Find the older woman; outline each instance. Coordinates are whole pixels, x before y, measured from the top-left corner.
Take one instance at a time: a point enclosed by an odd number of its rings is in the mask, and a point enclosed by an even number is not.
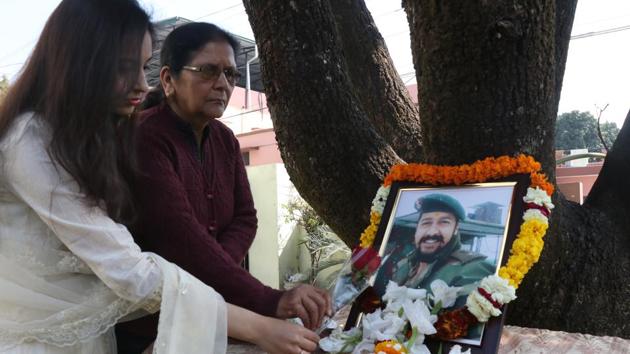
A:
[[[235,61],[238,44],[232,36],[214,25],[206,23],[190,23],[177,28],[167,36],[162,47],[160,80],[165,98],[161,103],[143,112],[143,122],[138,128],[138,158],[141,173],[134,186],[140,216],[134,230],[134,237],[143,248],[154,252],[179,265],[223,295],[226,301],[265,315],[283,318],[299,316],[308,328],[318,326],[330,307],[330,299],[325,291],[304,285],[288,291],[281,291],[265,286],[240,266],[255,236],[257,218],[237,139],[229,129],[216,119],[222,116],[239,76]],[[155,321],[135,322],[118,328],[120,346],[151,340],[155,326]]]

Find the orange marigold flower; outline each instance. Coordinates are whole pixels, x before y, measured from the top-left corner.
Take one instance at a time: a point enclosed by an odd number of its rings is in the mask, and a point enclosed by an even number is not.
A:
[[[437,332],[433,336],[442,340],[452,340],[466,335],[470,326],[476,324],[478,321],[476,317],[470,313],[466,307],[464,307],[449,311],[445,311],[439,314],[437,322],[434,325]]]
[[[496,158],[491,157],[468,164],[457,166],[440,166],[414,163],[397,165],[393,166],[384,181],[384,185],[387,186],[396,181],[409,181],[429,184],[433,185],[448,184],[453,184],[458,185],[466,183],[477,183],[500,178],[519,173],[532,173],[540,169],[540,164],[534,160],[531,156],[523,155],[519,155],[515,157],[503,156]],[[551,186],[543,179],[539,184],[546,187],[545,190]]]
[[[554,190],[554,186],[550,183],[547,180],[545,175],[535,172],[530,173],[531,185],[533,187],[538,187],[546,191],[549,196],[553,195]]]
[[[408,352],[404,345],[395,340],[387,340],[378,343],[374,349],[374,354],[404,354],[408,353]]]

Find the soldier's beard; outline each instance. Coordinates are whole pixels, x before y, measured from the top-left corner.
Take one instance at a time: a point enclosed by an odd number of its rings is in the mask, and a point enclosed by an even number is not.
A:
[[[437,260],[441,258],[450,254],[461,247],[459,234],[455,233],[451,238],[448,243],[447,243],[436,251],[429,253],[425,253],[421,251],[419,243],[416,246],[416,248],[410,256],[410,260],[412,264],[416,264],[421,262],[426,263],[432,263]],[[433,235],[429,236],[426,236],[421,239],[420,243],[425,240],[432,239],[439,242],[443,242],[444,238],[440,235]]]

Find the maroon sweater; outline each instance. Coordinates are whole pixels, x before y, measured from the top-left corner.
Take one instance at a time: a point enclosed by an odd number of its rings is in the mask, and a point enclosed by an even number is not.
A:
[[[137,132],[138,161],[141,175],[134,187],[134,193],[137,199],[139,218],[137,226],[132,229],[134,237],[143,250],[154,252],[181,267],[217,291],[228,302],[267,316],[274,316],[282,292],[264,285],[240,266],[255,236],[257,220],[250,189],[238,142],[231,130],[217,120],[211,120],[204,133],[200,149],[197,144],[191,126],[176,115],[167,104],[163,103],[142,113],[142,119]],[[153,332],[157,327],[156,316],[152,316]]]

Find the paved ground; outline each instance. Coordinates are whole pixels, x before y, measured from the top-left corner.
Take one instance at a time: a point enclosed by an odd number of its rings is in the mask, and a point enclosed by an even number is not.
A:
[[[630,353],[630,340],[623,339],[615,337],[603,337],[554,331],[509,326],[505,326],[503,332],[499,354],[522,354],[543,353],[556,354],[560,353],[579,354],[608,353],[623,354]],[[238,343],[234,342],[229,345],[228,350],[228,354],[263,354],[264,352],[255,346],[244,343]]]

